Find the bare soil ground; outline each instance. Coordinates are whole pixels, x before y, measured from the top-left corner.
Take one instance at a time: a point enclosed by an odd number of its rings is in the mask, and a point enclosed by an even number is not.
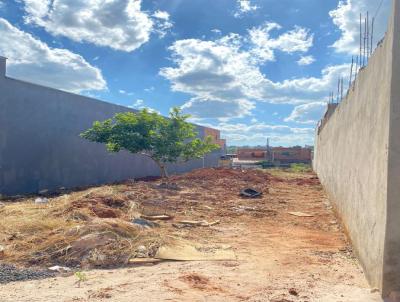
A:
[[[78,287],[76,275],[0,284],[0,301],[66,301],[261,301],[282,302],[309,301],[334,302],[364,301],[381,301],[378,293],[372,293],[359,266],[333,213],[323,190],[314,174],[278,172],[271,174],[259,171],[239,171],[219,169],[205,169],[172,178],[179,190],[159,188],[160,181],[134,182],[88,190],[50,199],[49,205],[33,205],[33,199],[7,204],[0,211],[0,221],[13,222],[13,229],[0,229],[0,244],[5,245],[6,252],[0,262],[28,266],[37,265],[44,267],[55,264],[70,265],[80,270],[86,266],[91,268],[84,272],[87,278]],[[155,265],[128,266],[127,259],[137,257],[137,244],[145,245],[148,256],[154,256],[154,252],[168,238],[182,238],[204,244],[231,245],[237,256],[237,261],[222,261],[162,262]],[[121,247],[120,252],[106,254],[112,258],[101,265],[93,260],[93,251],[105,253],[100,244],[94,250],[81,252],[77,258],[70,254],[70,246],[76,246],[88,232],[75,232],[69,237],[70,229],[76,227],[98,231],[101,224],[103,230],[105,224],[121,233],[116,237],[103,238],[107,249]],[[15,214],[24,219],[22,206],[29,207],[29,218],[43,213],[63,221],[59,224],[47,222],[41,226],[42,237],[30,233],[27,225],[15,223]],[[139,214],[174,214],[174,220],[158,222],[160,227],[149,230],[131,229],[125,223]],[[178,228],[172,224],[184,220],[204,220],[210,222],[220,220],[219,224],[207,227]],[[262,198],[244,199],[237,194],[244,187],[253,187],[263,192]],[[104,269],[112,261],[123,268]],[[302,212],[312,217],[298,217],[289,212]],[[114,203],[116,199],[109,196],[118,196],[119,206]],[[129,253],[128,257],[122,257],[123,253]],[[119,231],[122,224],[124,232]]]

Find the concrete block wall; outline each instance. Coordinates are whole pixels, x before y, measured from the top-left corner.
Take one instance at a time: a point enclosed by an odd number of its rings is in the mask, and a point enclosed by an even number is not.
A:
[[[38,192],[45,189],[54,190],[61,187],[70,188],[121,181],[125,179],[159,175],[158,167],[149,159],[140,155],[134,155],[127,152],[112,154],[107,152],[104,145],[90,142],[79,137],[80,133],[90,127],[95,120],[103,120],[111,117],[118,112],[133,111],[132,109],[104,102],[90,98],[13,79],[6,77],[6,59],[0,56],[0,195],[12,195]],[[217,166],[221,151],[215,151],[205,157],[205,160],[195,160],[182,164],[172,164],[169,168],[169,173],[180,173],[189,171],[196,168]],[[198,126],[200,136],[205,135],[203,127]]]
[[[393,0],[393,12],[384,41],[375,51],[368,64],[359,74],[357,80],[347,96],[326,119],[322,121],[316,132],[315,145],[314,168],[332,201],[347,230],[350,239],[371,285],[380,289],[384,298],[395,292],[400,291],[400,92],[400,0]]]

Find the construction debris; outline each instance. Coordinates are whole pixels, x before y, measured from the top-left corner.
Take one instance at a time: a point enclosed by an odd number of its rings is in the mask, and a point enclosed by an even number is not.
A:
[[[67,267],[61,266],[56,265],[56,266],[49,267],[48,269],[51,271],[55,271],[60,273],[65,272],[70,272],[71,270],[71,269]]]
[[[46,198],[36,198],[35,201],[36,204],[45,204],[49,202],[50,201]]]
[[[262,192],[256,190],[251,188],[247,188],[242,190],[241,189],[240,194],[241,196],[249,198],[256,198],[261,196],[262,194]]]
[[[288,212],[288,214],[299,217],[314,217],[314,215],[301,212]]]
[[[146,264],[153,264],[158,263],[164,261],[163,259],[149,258],[133,258],[128,261],[130,265],[131,264],[137,265]]]
[[[6,264],[0,264],[0,284],[2,284],[10,282],[30,280],[41,279],[53,277],[57,274],[51,271],[45,270],[35,269],[29,268],[31,269],[20,269],[15,266]]]
[[[196,221],[182,220],[184,221],[179,221],[178,224],[174,224],[174,226],[180,225],[187,226],[197,226],[208,227],[216,225],[220,223],[220,220],[216,220],[216,221],[210,223],[204,220],[202,221]]]
[[[52,197],[28,198],[24,201],[14,202],[5,202],[5,206],[0,208],[0,243],[8,250],[2,257],[2,261],[28,266],[54,267],[54,266],[87,268],[94,267],[111,267],[127,265],[137,258],[154,258],[157,253],[166,249],[168,242],[168,235],[175,231],[179,237],[186,233],[175,229],[192,227],[191,236],[206,236],[217,230],[209,227],[219,224],[222,216],[228,220],[238,217],[232,206],[238,206],[237,188],[255,185],[266,192],[272,177],[267,172],[252,170],[216,169],[201,169],[182,175],[172,176],[169,181],[181,189],[171,190],[167,193],[158,187],[162,180],[157,179],[148,181],[130,181],[117,185],[99,187]],[[220,252],[203,254],[197,250],[196,259],[215,258],[227,259],[226,252],[223,248]],[[268,204],[260,203],[257,207],[257,216],[263,217],[270,209]],[[39,208],[38,204],[47,204]],[[183,250],[194,250],[187,247]],[[173,225],[172,218],[177,221]],[[160,245],[165,247],[159,251]],[[190,215],[191,219],[184,219]]]
[[[151,220],[169,220],[173,219],[173,216],[167,215],[141,215],[140,217],[144,219]]]
[[[161,246],[157,252],[154,258],[167,260],[188,261],[220,261],[237,260],[236,256],[234,252],[230,246],[207,246],[199,244],[194,243],[189,241],[181,241],[177,240],[169,244]]]
[[[159,227],[160,225],[154,222],[141,218],[134,218],[132,221],[132,223],[140,226],[146,228],[150,228]]]

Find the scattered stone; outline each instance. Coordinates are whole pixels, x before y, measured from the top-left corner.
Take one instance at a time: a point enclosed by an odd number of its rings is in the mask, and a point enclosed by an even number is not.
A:
[[[0,259],[4,257],[5,251],[5,250],[4,246],[0,245]]]
[[[45,204],[49,202],[50,201],[46,198],[36,198],[35,201],[36,204]]]
[[[132,223],[140,226],[144,228],[150,228],[159,227],[159,224],[156,223],[142,218],[134,218],[132,221]]]
[[[58,272],[62,273],[60,272],[68,272],[72,270],[70,268],[56,265],[56,266],[49,267],[49,270]]]
[[[148,257],[148,252],[147,248],[143,245],[141,245],[136,248],[136,257],[139,258],[144,258]]]
[[[164,189],[175,190],[180,190],[180,187],[175,183],[162,183],[158,185],[158,188]]]
[[[4,264],[0,264],[0,284],[18,281],[32,280],[48,278],[56,276],[56,272],[46,270],[30,269],[21,269],[16,267],[12,265]]]
[[[292,288],[290,289],[289,290],[289,294],[294,296],[298,296],[299,295],[296,289]]]

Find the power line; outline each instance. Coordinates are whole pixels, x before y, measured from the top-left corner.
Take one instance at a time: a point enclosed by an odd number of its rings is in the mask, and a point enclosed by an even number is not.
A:
[[[381,1],[378,7],[374,16],[374,20],[375,19],[380,11],[381,8],[384,1],[385,0],[381,0]]]

